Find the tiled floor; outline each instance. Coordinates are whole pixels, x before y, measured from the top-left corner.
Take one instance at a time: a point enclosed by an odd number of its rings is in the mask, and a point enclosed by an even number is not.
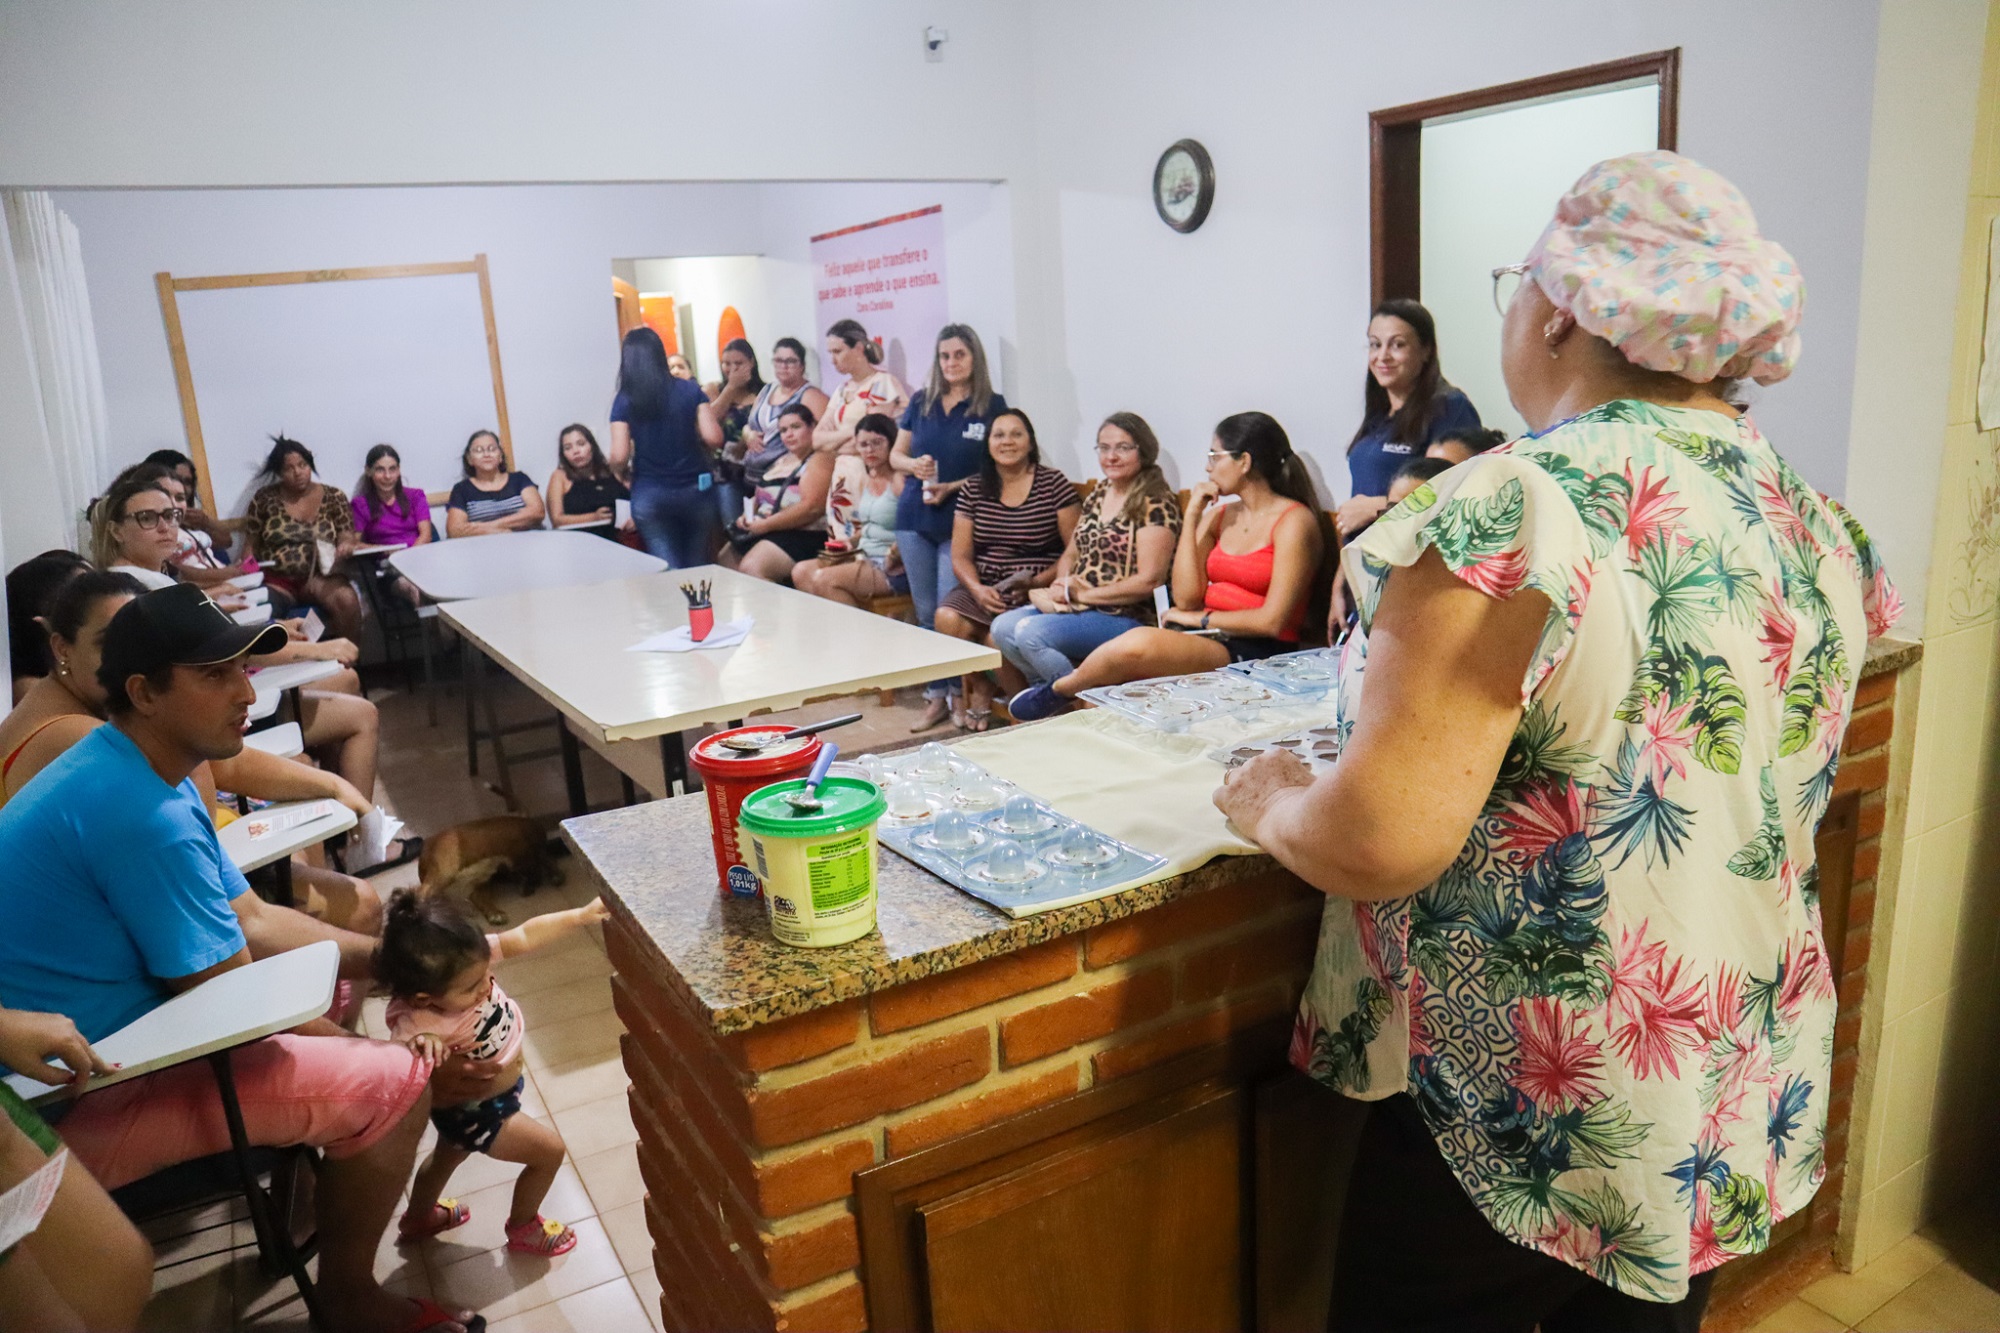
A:
[[[2000,1211],[1984,1200],[1904,1240],[1875,1261],[1851,1274],[1835,1274],[1817,1281],[1754,1327],[1753,1333],[1995,1333],[2000,1333]]]
[[[527,1021],[525,1110],[563,1134],[570,1157],[542,1209],[577,1229],[581,1243],[566,1256],[544,1261],[507,1253],[502,1229],[517,1168],[478,1156],[464,1164],[447,1191],[472,1208],[469,1224],[420,1244],[398,1248],[390,1232],[381,1249],[376,1272],[389,1288],[485,1313],[492,1333],[586,1330],[593,1333],[643,1333],[657,1325],[659,1305],[618,1041],[622,1028],[611,1006],[608,963],[595,932],[585,932],[540,954],[498,965],[502,985],[520,1002]],[[458,700],[449,694],[440,701],[440,726],[428,727],[420,698],[378,693],[384,723],[381,780],[385,800],[420,834],[504,809],[499,798],[467,772]],[[197,1333],[227,1328],[306,1329],[303,1306],[290,1282],[262,1275],[251,1250],[161,1268],[143,1326],[150,1330]],[[784,720],[862,710],[865,720],[834,736],[850,754],[906,739],[922,708],[912,690],[885,708],[874,695],[813,704]],[[559,763],[542,760],[517,765],[516,791],[530,813],[553,818],[566,813]],[[225,1232],[237,1243],[249,1244],[251,1231],[239,1205],[195,1219],[213,1231],[157,1246],[159,1263],[217,1248]],[[576,882],[523,899],[507,888],[498,893],[514,920],[583,903],[589,891]],[[589,797],[600,804],[618,800],[617,774],[586,748],[584,756]],[[503,720],[530,720],[547,709],[512,681],[500,685]],[[414,866],[378,877],[381,892],[416,882]],[[382,999],[366,1006],[371,1034],[381,1035]],[[520,751],[546,744],[531,733],[512,739]]]

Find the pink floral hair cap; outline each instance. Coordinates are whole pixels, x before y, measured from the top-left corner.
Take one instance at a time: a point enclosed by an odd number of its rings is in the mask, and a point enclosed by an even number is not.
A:
[[[1784,248],[1761,236],[1752,209],[1739,191],[1718,173],[1674,152],[1655,151],[1608,159],[1590,168],[1562,199],[1528,259],[1530,271],[1553,305],[1572,314],[1580,328],[1609,342],[1634,364],[1697,382],[1747,377],[1764,385],[1785,379],[1797,361],[1804,288],[1797,264]]]

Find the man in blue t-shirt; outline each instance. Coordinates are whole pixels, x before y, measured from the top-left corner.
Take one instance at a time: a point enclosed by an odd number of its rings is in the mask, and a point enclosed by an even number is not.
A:
[[[197,588],[184,584],[139,596],[119,610],[105,630],[99,674],[111,718],[37,775],[0,814],[0,1006],[67,1015],[88,1041],[101,1040],[180,992],[247,962],[328,938],[339,944],[343,976],[369,976],[374,941],[261,901],[222,851],[191,774],[201,762],[235,755],[254,694],[244,658],[283,645],[282,628],[239,626]],[[237,1050],[231,1061],[250,1142],[263,1145],[313,1144],[326,1153],[318,1199],[322,1297],[336,1325],[353,1329],[404,1328],[416,1321],[410,1301],[383,1292],[372,1276],[374,1255],[409,1174],[429,1108],[429,1066],[403,1047],[358,1039],[321,1020]],[[193,1062],[82,1096],[56,1117],[58,1131],[76,1157],[109,1189],[228,1147],[229,1137],[211,1071]]]

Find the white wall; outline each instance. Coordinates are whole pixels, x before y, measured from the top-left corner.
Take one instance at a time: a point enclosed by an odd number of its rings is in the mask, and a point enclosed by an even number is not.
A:
[[[1571,0],[1443,0],[1385,8],[1344,0],[1224,5],[1107,0],[1086,4],[1039,3],[1034,11],[1035,184],[1020,209],[1053,220],[1045,250],[1020,252],[1025,376],[1047,420],[1065,407],[1079,439],[1110,409],[1129,406],[1149,416],[1188,476],[1215,420],[1253,405],[1273,412],[1345,492],[1344,447],[1359,417],[1369,292],[1368,111],[1672,46],[1683,47],[1680,148],[1742,186],[1766,231],[1794,250],[1806,274],[1810,305],[1800,372],[1764,398],[1758,416],[1773,439],[1819,486],[1842,489],[1854,347],[1877,6],[1864,0],[1695,0],[1673,5],[1587,5]],[[1157,153],[1182,135],[1202,139],[1216,161],[1217,202],[1201,231],[1179,237],[1156,220],[1147,195]]]
[[[1586,94],[1426,124],[1421,133],[1420,297],[1435,319],[1445,375],[1471,398],[1485,425],[1513,436],[1526,429],[1507,396],[1499,358],[1500,315],[1493,300],[1492,268],[1523,261],[1550,218],[1550,201],[1561,196],[1590,165],[1607,158],[1658,147],[1659,84]]]
[[[519,0],[307,6],[299,0],[104,0],[89,6],[13,5],[0,49],[0,184],[231,185],[538,180],[1003,179],[1012,250],[1005,278],[952,261],[953,304],[967,279],[1012,283],[1015,298],[1006,388],[1074,459],[1105,412],[1131,407],[1155,422],[1186,481],[1217,418],[1252,405],[1274,411],[1344,491],[1343,447],[1358,413],[1368,289],[1366,112],[1377,108],[1675,45],[1684,48],[1681,147],[1742,185],[1768,231],[1798,255],[1809,282],[1804,364],[1759,407],[1765,428],[1819,485],[1841,491],[1847,451],[1875,47],[1876,0],[1694,0],[1674,6],[1585,6],[1578,0],[1442,0],[1389,10],[1345,0],[1265,0],[1223,7],[1186,0],[886,0],[874,5],[617,0],[556,10]],[[1217,160],[1219,199],[1202,231],[1179,237],[1157,222],[1147,196],[1160,149],[1185,134],[1203,139]],[[670,244],[657,236],[716,230],[666,207],[641,220],[563,219],[621,233],[589,263],[595,291],[610,256],[739,252],[742,246],[712,235]],[[674,106],[729,107],[710,124],[681,124],[639,97],[607,57],[621,51],[675,72]],[[601,365],[588,335],[550,327],[509,357]],[[545,406],[601,396],[606,372],[553,371]],[[945,62],[924,63],[919,36],[926,22],[951,29]],[[521,437],[551,425],[522,403]],[[273,205],[291,226],[311,228],[309,214]]]
[[[1005,190],[983,183],[775,184],[504,186],[316,190],[60,191],[55,198],[81,231],[103,361],[112,461],[122,466],[159,447],[182,447],[184,433],[153,280],[156,271],[192,276],[467,259],[487,253],[517,463],[538,479],[553,465],[557,431],[577,419],[602,433],[616,371],[617,333],[608,282],[614,260],[639,256],[760,254],[764,259],[724,261],[756,275],[755,294],[742,308],[751,338],[766,357],[771,341],[788,333],[818,348],[807,256],[809,235],[930,203],[944,203],[953,316],[975,323],[995,348],[1013,338],[1011,263]],[[683,273],[701,322],[703,375],[714,376],[721,269],[684,263],[673,271],[649,264],[642,289],[664,274]],[[354,439],[334,442],[339,459],[395,432],[371,423]],[[190,328],[199,402],[203,386],[203,348]],[[358,471],[358,466],[327,467],[327,478],[346,487]],[[217,476],[217,498],[236,495],[243,478]],[[183,301],[223,301],[241,293],[200,293]],[[415,479],[438,490],[454,478],[423,475]],[[276,420],[256,433],[260,437],[286,424]],[[468,421],[459,436],[491,421]]]

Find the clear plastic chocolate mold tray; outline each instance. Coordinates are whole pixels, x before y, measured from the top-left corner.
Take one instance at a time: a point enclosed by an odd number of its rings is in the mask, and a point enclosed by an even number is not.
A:
[[[1017,917],[1094,898],[1159,877],[1166,859],[1142,851],[1062,815],[1011,784],[933,743],[911,754],[884,757],[869,755],[836,767],[881,783],[888,809],[877,827],[878,838],[893,850],[977,898]]]
[[[1208,752],[1208,757],[1232,770],[1268,751],[1285,750],[1297,755],[1316,774],[1329,770],[1337,759],[1340,745],[1337,727],[1330,722],[1282,737],[1230,746],[1221,746]]]
[[[1317,699],[1326,696],[1334,688],[1338,673],[1338,650],[1331,648],[1317,648],[1239,663],[1232,663],[1226,670],[1244,676],[1268,688],[1290,695]]]
[[[1219,741],[1241,735],[1295,728],[1312,718],[1299,694],[1236,671],[1213,671],[1082,690],[1079,698],[1150,728],[1171,734],[1190,733]]]

